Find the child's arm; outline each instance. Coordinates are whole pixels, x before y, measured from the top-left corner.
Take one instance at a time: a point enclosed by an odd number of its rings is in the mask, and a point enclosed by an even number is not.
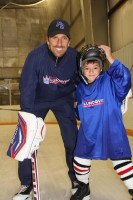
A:
[[[110,70],[109,68],[108,73],[110,76],[112,81],[113,81],[116,93],[115,93],[118,98],[118,99],[122,101],[126,96],[127,95],[129,90],[131,87],[131,75],[129,69],[121,63],[121,62],[114,58],[111,52],[111,48],[105,45],[100,45],[99,48],[102,48],[105,52],[107,60],[108,60],[111,65]]]

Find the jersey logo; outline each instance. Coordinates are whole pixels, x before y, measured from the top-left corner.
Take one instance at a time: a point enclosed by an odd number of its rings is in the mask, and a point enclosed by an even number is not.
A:
[[[54,85],[61,84],[66,85],[70,80],[71,79],[65,80],[60,80],[59,78],[50,76],[48,77],[46,74],[45,78],[43,75],[43,83],[46,84],[56,84]]]
[[[94,107],[95,106],[99,106],[104,104],[104,99],[99,99],[95,100],[92,100],[94,101],[88,100],[83,100],[82,103],[83,108]]]
[[[61,28],[59,29],[64,29],[65,27],[65,25],[60,21],[58,21],[56,25],[56,27]]]

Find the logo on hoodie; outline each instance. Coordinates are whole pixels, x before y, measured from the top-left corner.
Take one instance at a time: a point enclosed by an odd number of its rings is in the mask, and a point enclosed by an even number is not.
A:
[[[104,104],[104,99],[98,99],[94,100],[86,100],[82,101],[82,104],[84,108],[90,107],[99,106],[103,104]]]
[[[46,84],[56,84],[54,85],[61,84],[66,85],[70,80],[71,79],[65,80],[60,80],[60,79],[56,77],[48,76],[46,74],[45,78],[43,75],[43,83]]]

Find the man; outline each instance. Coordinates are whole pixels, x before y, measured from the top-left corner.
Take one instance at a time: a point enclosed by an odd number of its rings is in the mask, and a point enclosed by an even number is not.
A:
[[[73,93],[75,89],[75,82],[77,78],[76,72],[77,66],[77,51],[68,46],[70,45],[70,39],[69,26],[67,22],[59,19],[60,20],[53,20],[48,28],[47,35],[47,40],[45,44],[43,44],[31,51],[26,59],[23,69],[20,81],[20,102],[21,110],[30,113],[32,113],[36,116],[45,119],[46,116],[49,110],[53,112],[59,124],[64,145],[66,154],[66,161],[69,169],[68,173],[72,184],[72,188],[75,189],[75,180],[76,180],[73,169],[73,153],[76,141],[77,133],[77,128],[74,110],[74,104]],[[20,181],[22,186],[20,190],[13,198],[13,200],[20,200],[31,199],[32,183],[31,161],[27,159],[22,162],[19,162],[19,166],[18,171]]]

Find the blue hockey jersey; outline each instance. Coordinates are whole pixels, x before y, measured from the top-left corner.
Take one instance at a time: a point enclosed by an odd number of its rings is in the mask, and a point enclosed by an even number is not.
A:
[[[107,72],[103,72],[99,77],[92,85],[88,86],[81,82],[78,86],[76,92],[77,103],[78,108],[78,112],[81,123],[79,130],[77,143],[75,151],[75,155],[82,158],[93,159],[100,159],[105,160],[109,158],[112,159],[118,159],[127,158],[131,157],[131,152],[128,140],[122,119],[121,106],[123,100],[131,87],[131,78],[129,70],[122,63],[117,60],[115,60],[113,64],[112,64]]]
[[[72,94],[75,89],[76,74],[77,66],[77,57],[76,59],[77,54],[76,50],[73,49],[69,47],[65,55],[57,60],[48,48],[47,44],[43,44],[31,51],[27,57],[22,71],[20,82],[20,105],[22,110],[27,112],[31,112],[32,113],[36,106],[36,104],[41,104],[43,103],[57,100],[57,101],[61,98],[69,98],[73,95]]]

